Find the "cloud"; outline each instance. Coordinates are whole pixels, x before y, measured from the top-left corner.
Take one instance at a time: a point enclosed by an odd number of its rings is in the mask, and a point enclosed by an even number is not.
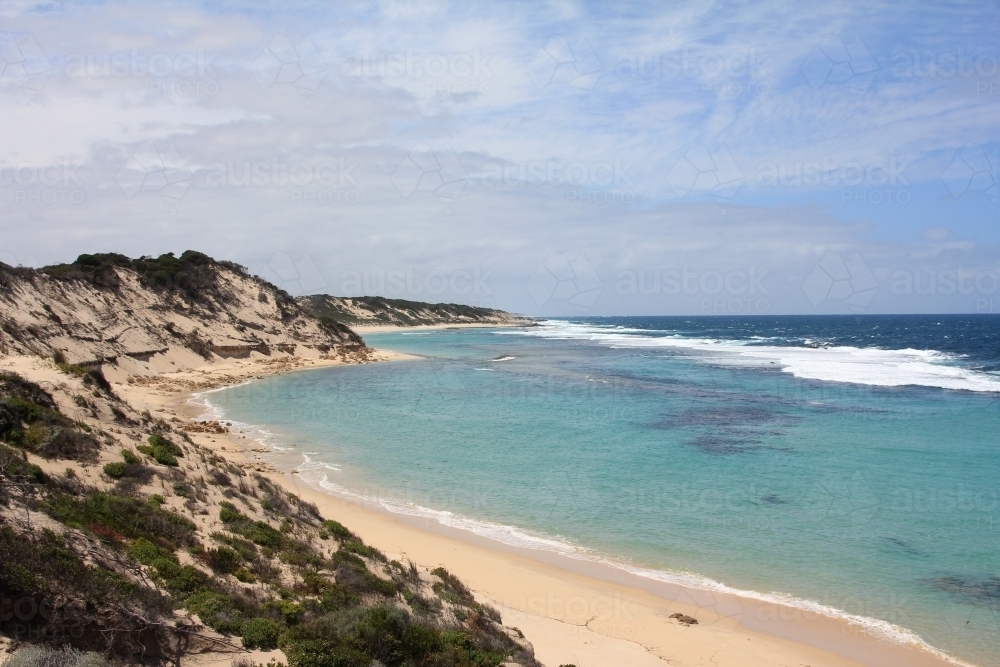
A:
[[[622,300],[614,288],[618,270],[653,271],[685,263],[702,271],[743,271],[753,264],[790,288],[772,293],[773,308],[813,310],[800,285],[826,253],[864,258],[878,282],[907,261],[990,266],[1000,237],[1000,220],[986,180],[996,165],[980,168],[975,155],[994,156],[1000,133],[993,97],[975,91],[1000,77],[909,76],[898,64],[921,48],[945,56],[959,46],[984,58],[996,57],[990,36],[998,18],[980,7],[975,21],[942,20],[942,10],[924,8],[906,17],[876,3],[800,8],[778,20],[767,5],[726,13],[710,6],[657,8],[634,14],[570,3],[505,11],[483,3],[466,8],[401,2],[354,10],[293,2],[277,18],[263,2],[238,14],[188,3],[167,9],[116,4],[91,5],[5,4],[7,42],[37,45],[52,70],[39,88],[0,82],[0,115],[17,130],[0,137],[0,198],[5,206],[4,234],[10,255],[59,262],[85,250],[151,253],[195,247],[248,264],[266,268],[275,256],[310,259],[333,292],[343,271],[490,272],[489,290],[450,296],[535,312],[570,302],[553,298],[540,305],[525,286],[549,256],[585,257],[602,286],[588,312],[696,308],[690,304]],[[163,181],[183,197],[154,195],[157,161],[127,172],[132,198],[122,189],[122,171],[135,155],[169,154],[184,176]],[[62,184],[45,185],[37,174],[62,174]],[[950,35],[918,30],[945,24]],[[867,310],[884,307],[881,289]],[[850,77],[833,76],[846,61]],[[950,236],[922,231],[947,226]],[[819,180],[803,175],[819,164]]]

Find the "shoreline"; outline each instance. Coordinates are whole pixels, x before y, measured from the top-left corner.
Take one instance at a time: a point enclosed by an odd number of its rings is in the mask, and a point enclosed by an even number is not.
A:
[[[453,329],[488,328],[513,328],[529,326],[523,323],[460,323],[458,324],[426,324],[409,326],[405,325],[365,324],[351,324],[351,328],[360,335],[366,333],[388,333]]]
[[[467,582],[477,596],[501,609],[505,624],[518,626],[534,645],[540,661],[559,664],[572,654],[577,664],[596,665],[686,663],[726,665],[769,665],[785,663],[846,667],[857,665],[908,665],[921,666],[967,664],[929,649],[877,636],[854,622],[789,605],[652,578],[608,562],[577,558],[552,551],[515,546],[462,529],[447,526],[430,516],[413,516],[389,511],[379,502],[316,488],[297,473],[257,462],[236,434],[190,434],[199,443],[235,463],[254,469],[320,507],[324,514],[342,521],[369,543],[391,554],[408,557],[423,565],[443,565]],[[199,387],[173,385],[157,402],[165,412],[188,422],[201,414],[190,399],[199,394],[262,377],[259,366],[243,363],[244,378],[223,373],[223,366],[193,371],[203,380]],[[675,612],[698,618],[700,624],[687,627],[668,617]],[[377,360],[417,359],[421,357],[378,350]],[[274,373],[337,365],[333,363],[273,368]]]

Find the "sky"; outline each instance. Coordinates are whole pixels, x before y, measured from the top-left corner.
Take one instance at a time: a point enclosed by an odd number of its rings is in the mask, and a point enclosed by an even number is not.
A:
[[[179,2],[133,3],[0,0],[0,262],[34,267],[73,260],[80,253],[119,252],[133,257],[194,249],[245,265],[291,293],[370,294],[421,301],[466,303],[533,315],[733,315],[1000,312],[1000,163],[1000,9],[995,2],[688,3],[468,2]]]

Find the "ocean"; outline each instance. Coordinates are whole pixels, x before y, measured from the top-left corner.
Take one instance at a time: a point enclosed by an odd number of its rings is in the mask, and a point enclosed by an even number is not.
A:
[[[425,516],[502,541],[610,563],[651,578],[728,591],[849,618],[869,631],[925,644],[970,663],[1000,667],[1000,316],[879,316],[805,317],[629,317],[550,319],[533,328],[408,331],[365,335],[368,345],[424,356],[423,360],[321,369],[276,376],[201,395],[211,415],[225,418],[284,457],[294,456],[303,480],[319,488],[377,499],[390,511]]]

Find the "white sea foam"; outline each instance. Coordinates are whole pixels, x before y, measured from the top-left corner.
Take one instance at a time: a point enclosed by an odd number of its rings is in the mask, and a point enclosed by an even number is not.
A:
[[[222,409],[211,402],[207,396],[213,393],[234,387],[249,384],[249,380],[239,384],[190,394],[188,404],[200,407],[204,410],[201,414],[195,417],[193,421],[228,421],[230,433],[248,438],[269,449],[281,452],[292,451],[293,448],[276,443],[276,435],[263,427],[227,418]]]
[[[530,329],[494,332],[501,335],[523,335],[559,339],[588,340],[614,348],[665,348],[697,351],[703,360],[716,364],[760,367],[774,365],[798,378],[889,387],[902,386],[920,386],[979,392],[1000,392],[1000,376],[961,367],[956,356],[933,350],[862,348],[841,346],[792,347],[750,344],[750,340],[744,341],[689,337],[670,332],[662,336],[651,336],[647,330],[624,329],[550,320]]]

